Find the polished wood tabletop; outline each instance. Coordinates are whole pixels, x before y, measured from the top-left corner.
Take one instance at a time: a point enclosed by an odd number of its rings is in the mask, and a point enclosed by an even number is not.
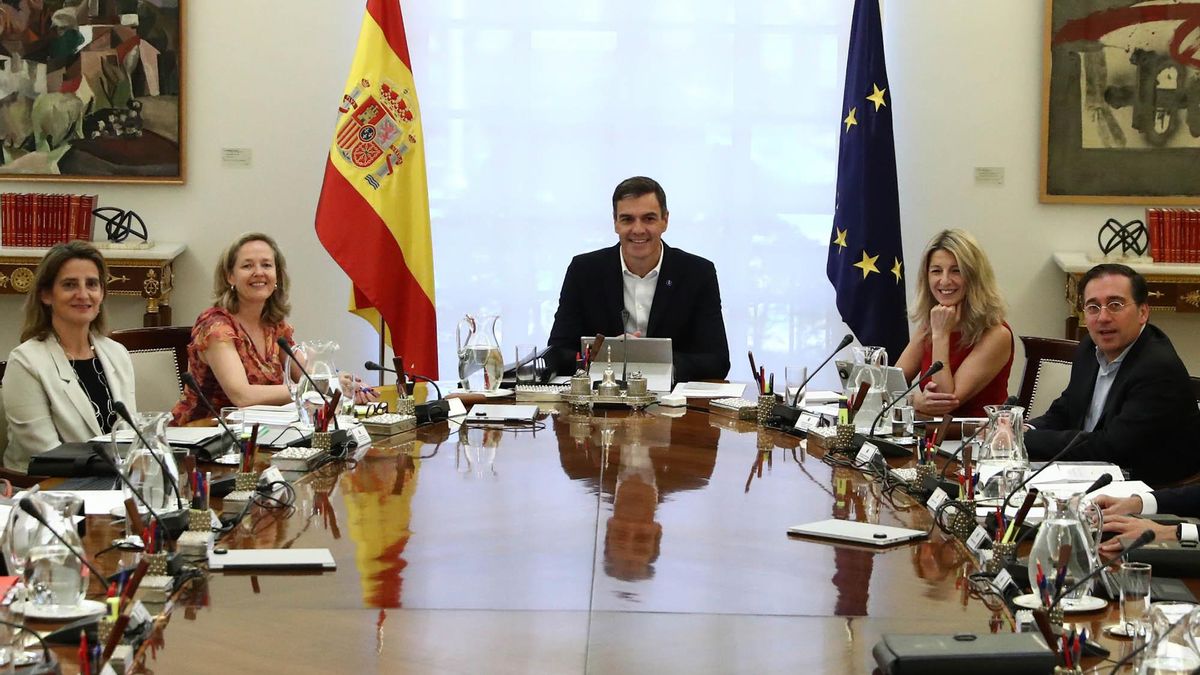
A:
[[[329,547],[338,563],[336,572],[296,574],[214,573],[185,587],[162,612],[159,631],[137,656],[143,672],[440,673],[810,672],[869,673],[876,667],[871,650],[882,634],[1010,631],[1011,616],[971,596],[965,576],[977,570],[966,548],[935,530],[927,539],[878,552],[788,537],[787,527],[830,517],[930,529],[928,509],[902,494],[889,495],[860,471],[830,465],[798,438],[694,408],[576,413],[558,406],[532,430],[432,425],[376,442],[356,459],[297,479],[294,510],[257,510],[220,543],[226,547]],[[1112,608],[1078,618],[1094,633],[1116,618]],[[97,522],[86,541],[90,550],[104,545],[111,532]],[[1128,644],[1105,639],[1117,658]]]

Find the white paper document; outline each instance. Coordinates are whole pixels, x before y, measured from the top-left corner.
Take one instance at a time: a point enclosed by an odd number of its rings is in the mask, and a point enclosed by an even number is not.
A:
[[[720,383],[698,382],[677,383],[671,394],[676,396],[680,395],[690,398],[741,398],[747,386],[743,383]]]
[[[101,515],[106,516],[111,515],[114,510],[123,509],[125,496],[122,490],[48,490],[43,494],[63,494],[75,496],[83,501],[85,515]]]
[[[219,427],[166,427],[167,442],[172,445],[192,446],[202,444],[211,439],[222,434],[223,430]],[[135,437],[134,431],[130,429],[120,429],[115,432],[117,443],[132,443]],[[89,442],[108,443],[113,439],[111,433],[92,438]]]
[[[805,393],[804,398],[805,404],[808,405],[836,404],[842,397],[842,393],[829,390],[810,390]]]

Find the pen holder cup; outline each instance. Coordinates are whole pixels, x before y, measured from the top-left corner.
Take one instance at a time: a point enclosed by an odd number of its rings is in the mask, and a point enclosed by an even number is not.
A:
[[[837,450],[850,450],[853,446],[853,438],[855,431],[855,425],[851,423],[845,424],[836,424],[836,434],[833,441],[832,449]]]
[[[1015,542],[1004,542],[1002,543],[994,543],[992,547],[992,554],[985,566],[985,573],[992,575],[998,574],[1006,565],[1014,561],[1016,546]]]
[[[590,377],[586,374],[577,374],[570,379],[569,393],[576,396],[591,396],[592,390]]]
[[[916,471],[916,481],[919,485],[923,485],[929,480],[936,478],[936,466],[932,464],[920,464],[915,467]]]
[[[168,554],[164,552],[165,553],[145,554],[144,557],[148,564],[146,574],[153,576],[164,576],[168,574]]]
[[[332,444],[332,433],[328,432],[313,432],[311,440],[311,447],[322,450],[330,451]]]
[[[635,377],[631,375],[626,382],[626,394],[630,397],[641,397],[647,395],[648,389],[647,380],[643,377]]]
[[[115,626],[115,621],[111,621],[106,618],[102,618],[97,624],[97,628],[98,644],[102,646],[107,645],[109,639]]]
[[[401,415],[415,415],[415,399],[410,396],[408,397],[398,397],[395,408],[396,412]]]
[[[248,472],[244,473],[239,473],[235,474],[235,491],[253,491],[257,486],[259,477],[259,473],[255,472]]]
[[[188,514],[188,531],[210,532],[212,528],[211,517],[209,510],[197,509],[189,509]]]
[[[765,425],[777,401],[775,395],[760,395],[757,399],[756,418],[757,422],[760,426]]]
[[[1063,624],[1065,615],[1063,607],[1060,605],[1048,611],[1047,616],[1050,623],[1055,629],[1061,629]]]
[[[959,500],[952,502],[948,508],[954,509],[949,521],[949,532],[958,539],[965,542],[971,535],[977,525],[976,516],[976,505],[974,500]]]

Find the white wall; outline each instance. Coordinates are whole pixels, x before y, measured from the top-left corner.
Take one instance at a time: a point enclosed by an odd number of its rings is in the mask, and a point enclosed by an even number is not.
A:
[[[0,187],[13,191],[98,191],[102,205],[132,208],[145,218],[155,239],[185,241],[190,248],[176,265],[175,324],[189,324],[208,303],[212,267],[222,246],[244,230],[261,229],[280,237],[294,280],[293,320],[300,335],[328,337],[340,341],[346,354],[338,361],[349,368],[375,355],[377,339],[369,325],[345,312],[349,282],[320,246],[313,231],[313,214],[337,105],[357,37],[363,2],[330,3],[261,0],[240,3],[236,22],[209,3],[189,3],[186,51],[188,182],[183,187],[44,184],[10,182]],[[1063,278],[1050,260],[1053,250],[1093,249],[1097,228],[1110,216],[1124,221],[1142,215],[1139,207],[1044,205],[1037,201],[1044,3],[1040,0],[888,0],[885,9],[885,34],[893,99],[907,260],[913,265],[926,239],[943,226],[969,227],[988,250],[1012,310],[1011,322],[1017,334],[1060,336],[1064,317]],[[1153,316],[1173,338],[1192,372],[1200,373],[1199,317]],[[140,326],[141,304],[122,298],[110,302],[114,327]],[[974,166],[1003,166],[1007,174],[1002,187],[975,187],[972,172]],[[252,168],[224,168],[219,161],[222,147],[247,147],[253,150]],[[0,353],[15,346],[19,321],[9,319],[0,326]],[[13,318],[21,300],[0,295],[0,311]],[[827,285],[822,269],[813,269],[808,287]]]
[[[885,44],[892,87],[902,215],[905,226],[906,260],[915,268],[921,249],[933,233],[947,226],[971,229],[988,253],[1010,307],[1010,322],[1016,334],[1061,337],[1067,308],[1063,297],[1065,277],[1052,262],[1053,251],[1085,250],[1098,254],[1096,232],[1110,216],[1124,222],[1145,216],[1143,206],[1041,204],[1038,200],[1044,15],[1043,0],[887,0],[885,8]],[[1150,319],[1169,334],[1191,373],[1200,373],[1200,316],[1155,312]],[[1004,186],[975,186],[973,170],[978,166],[1006,168]],[[1019,386],[1020,366],[1015,364],[1010,392]]]

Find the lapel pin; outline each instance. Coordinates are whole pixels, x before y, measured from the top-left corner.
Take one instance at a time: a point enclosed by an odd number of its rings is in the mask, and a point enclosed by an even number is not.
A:
[[[672,280],[668,279],[667,281],[666,279],[666,285],[667,287],[671,287],[672,285]]]

